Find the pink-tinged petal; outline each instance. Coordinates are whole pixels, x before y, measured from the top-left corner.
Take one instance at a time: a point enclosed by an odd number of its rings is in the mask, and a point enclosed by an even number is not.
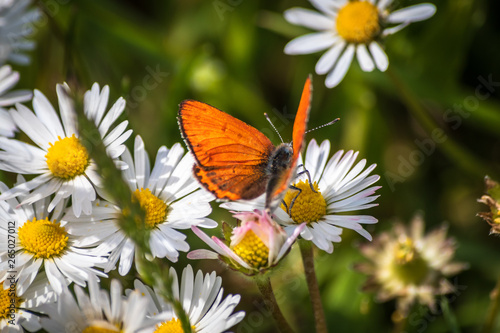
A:
[[[190,252],[187,254],[187,258],[192,260],[209,259],[217,259],[219,258],[219,254],[215,252],[209,250],[203,249],[197,249],[199,250],[194,250]]]
[[[295,228],[295,229],[291,236],[286,240],[278,254],[276,258],[275,262],[278,262],[293,244],[297,238],[304,229],[306,227],[306,223],[302,223],[302,224]]]
[[[200,229],[196,226],[192,226],[191,228],[194,233],[203,241],[210,247],[219,254],[224,255],[224,252],[212,239]]]
[[[238,263],[241,266],[248,269],[253,269],[249,265],[238,256],[225,244],[219,239],[215,237],[213,237],[214,242],[221,248],[222,248],[223,252],[221,254],[232,259]]]

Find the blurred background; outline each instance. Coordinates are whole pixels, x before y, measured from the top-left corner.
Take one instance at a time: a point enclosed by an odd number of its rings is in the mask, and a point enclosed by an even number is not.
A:
[[[428,231],[446,222],[458,245],[456,259],[470,263],[470,268],[451,280],[461,291],[449,297],[450,305],[458,319],[462,332],[479,332],[488,310],[489,296],[500,273],[499,238],[488,235],[490,227],[475,214],[489,209],[476,201],[484,192],[484,175],[500,180],[500,23],[497,19],[500,3],[494,0],[434,0],[438,12],[429,20],[413,24],[387,39],[385,48],[390,60],[389,73],[363,73],[355,60],[344,81],[334,89],[324,87],[324,76],[314,75],[314,66],[320,54],[289,56],[282,53],[285,43],[309,30],[288,24],[283,17],[283,11],[294,6],[313,8],[308,1],[192,0],[174,1],[44,0],[35,2],[46,13],[35,27],[33,38],[38,43],[29,66],[12,66],[22,74],[18,88],[39,89],[56,105],[55,84],[67,81],[72,89],[83,93],[95,82],[110,86],[112,103],[122,95],[127,101],[126,116],[135,135],[141,135],[152,159],[161,145],[169,147],[181,141],[176,118],[178,104],[185,99],[196,99],[217,107],[263,131],[275,144],[280,141],[263,116],[267,111],[285,141],[290,141],[293,121],[304,81],[309,73],[313,73],[314,92],[309,127],[319,126],[337,117],[342,118],[339,123],[309,134],[307,140],[331,140],[333,152],[340,149],[360,151],[360,157],[378,165],[375,172],[380,175],[379,206],[362,212],[379,218],[379,223],[368,228],[372,236],[391,228],[396,219],[407,223],[417,210],[424,213]],[[352,270],[353,263],[363,260],[357,246],[367,240],[347,229],[332,255],[318,251],[317,272],[330,332],[389,332],[395,302],[377,303],[372,294],[364,294],[359,290],[366,277]],[[222,277],[226,293],[240,293],[243,299],[237,309],[247,311],[246,319],[232,330],[238,332],[276,332],[273,321],[264,308],[259,293],[253,282],[213,261],[192,262],[181,253],[180,261],[173,265],[180,272],[187,263],[206,272],[216,270]],[[313,319],[298,249],[293,249],[272,281],[286,317],[304,332],[312,332]],[[446,324],[442,314],[429,315],[425,308],[415,307],[406,332],[447,332]],[[213,219],[234,222],[228,213],[214,206]],[[207,248],[189,230],[188,238],[192,249]],[[433,130],[441,128],[446,138],[439,143],[430,139]],[[15,182],[15,174],[1,173],[0,178],[10,186]],[[409,106],[416,99],[424,113],[415,113]],[[402,0],[396,6],[405,7],[419,2]],[[131,274],[124,279],[130,283],[135,277]],[[212,232],[220,237],[220,229]]]

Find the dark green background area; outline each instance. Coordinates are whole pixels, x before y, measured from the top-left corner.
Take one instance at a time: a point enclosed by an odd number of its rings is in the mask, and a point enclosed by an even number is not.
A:
[[[292,56],[283,54],[285,43],[309,30],[286,23],[282,15],[283,11],[294,6],[313,8],[307,1],[253,1],[249,0],[149,1],[44,0],[37,3],[47,14],[35,27],[36,50],[31,53],[33,63],[26,67],[13,66],[22,74],[19,87],[40,90],[56,105],[55,84],[67,81],[73,90],[84,92],[95,82],[110,86],[112,103],[121,95],[127,99],[126,116],[135,134],[143,137],[152,160],[159,146],[181,142],[176,117],[178,105],[183,99],[196,99],[217,107],[263,131],[275,144],[279,141],[262,114],[267,111],[286,142],[291,139],[293,119],[305,78],[313,72],[314,93],[309,127],[315,127],[340,116],[340,123],[308,134],[307,139],[331,140],[333,150],[360,150],[360,157],[378,165],[375,172],[381,175],[379,206],[363,212],[379,218],[379,223],[366,228],[374,235],[391,228],[396,218],[407,223],[416,211],[424,211],[428,231],[445,222],[458,245],[456,260],[470,262],[470,269],[451,280],[460,286],[460,293],[450,297],[450,305],[458,319],[462,332],[477,332],[485,320],[491,291],[500,272],[499,237],[489,236],[489,226],[474,215],[488,208],[476,202],[484,190],[483,177],[487,174],[500,180],[500,43],[499,2],[494,0],[436,0],[437,14],[427,21],[415,23],[387,39],[385,48],[390,60],[390,73],[363,73],[355,60],[343,82],[332,90],[324,86],[325,77],[314,74],[314,66],[320,54]],[[394,302],[382,304],[373,301],[373,295],[359,292],[364,276],[351,270],[353,263],[363,260],[356,247],[367,240],[352,232],[345,230],[342,241],[331,256],[318,251],[317,269],[328,325],[332,332],[389,332]],[[173,265],[180,271],[188,263],[207,272],[215,269],[223,276],[225,291],[243,295],[238,309],[246,310],[247,316],[234,332],[275,332],[272,319],[264,309],[254,283],[214,262],[191,262],[181,253],[180,262]],[[294,248],[273,280],[285,314],[303,332],[312,332],[312,316],[298,250]],[[407,332],[448,332],[443,315],[430,315],[417,306],[411,313]],[[409,108],[408,100],[401,97],[401,89],[418,99],[432,125],[428,125]],[[213,219],[233,222],[230,215],[214,205]],[[207,248],[190,231],[186,231],[192,249]],[[441,129],[446,139],[432,141],[432,133]],[[14,181],[15,175],[3,173],[2,178],[10,187]],[[483,80],[497,82],[488,90],[480,87]],[[415,5],[416,1],[398,1],[397,7]],[[228,10],[223,13],[215,9],[222,4]],[[161,72],[153,81],[150,72]],[[133,275],[124,279],[132,282]]]

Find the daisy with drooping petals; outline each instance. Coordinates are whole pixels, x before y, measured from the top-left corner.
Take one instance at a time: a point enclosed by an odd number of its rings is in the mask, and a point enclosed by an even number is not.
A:
[[[76,237],[69,235],[64,226],[60,224],[59,219],[66,204],[65,200],[61,201],[54,209],[50,218],[47,209],[50,200],[46,197],[34,203],[20,206],[17,198],[0,200],[0,282],[4,282],[15,274],[18,295],[22,296],[26,291],[40,271],[44,270],[52,289],[58,293],[62,292],[63,286],[72,282],[85,286],[86,281],[93,275],[107,276],[101,272],[92,267],[104,263],[107,259],[93,255],[87,250],[75,247]],[[4,193],[9,189],[0,181],[0,192]],[[20,177],[20,186],[24,185],[24,180]],[[23,201],[23,195],[18,198]]]
[[[0,201],[25,194],[21,204],[29,204],[49,196],[55,194],[48,207],[49,213],[63,199],[71,197],[73,210],[77,217],[82,213],[89,215],[92,209],[91,203],[96,199],[96,188],[100,188],[101,180],[96,171],[96,166],[86,149],[79,140],[77,116],[72,102],[68,95],[69,89],[66,85],[57,85],[56,89],[59,102],[60,118],[46,97],[40,92],[35,89],[33,101],[34,113],[22,104],[16,104],[17,110],[9,110],[15,124],[39,147],[19,141],[0,137],[0,169],[23,174],[40,174],[34,179],[19,185],[0,195]],[[90,91],[86,92],[84,98],[84,114],[95,123],[111,158],[116,159],[125,151],[124,141],[131,135],[132,130],[126,130],[128,122],[124,121],[109,131],[112,125],[122,113],[125,107],[125,100],[121,98],[106,112],[109,94],[108,85],[101,89],[96,82]]]
[[[30,60],[28,56],[22,53],[34,49],[35,43],[26,39],[33,33],[33,28],[34,24],[40,17],[40,12],[36,9],[27,9],[31,2],[30,0],[0,0],[0,65],[8,61],[26,66]]]
[[[196,227],[192,227],[193,231],[216,252],[201,249],[192,251],[188,254],[188,259],[219,259],[223,261],[232,268],[241,272],[247,275],[253,275],[262,273],[277,265],[280,260],[286,255],[298,236],[305,226],[305,224],[298,225],[289,237],[286,233],[279,225],[274,222],[265,210],[262,211],[256,210],[252,212],[245,212],[235,213],[233,216],[240,221],[239,225],[232,230],[227,224],[223,223],[223,230],[225,236],[230,234],[230,239],[222,240],[214,236],[210,238],[206,234]]]
[[[9,91],[19,80],[20,77],[18,72],[12,70],[10,66],[7,65],[0,67],[0,136],[12,137],[16,128],[12,118],[5,108],[13,105],[16,103],[24,102],[29,100],[33,97],[31,91],[23,90]]]
[[[305,156],[305,169],[309,172],[314,190],[312,190],[306,175],[302,175],[293,185],[301,190],[300,194],[297,190],[289,189],[284,198],[284,204],[274,211],[276,221],[283,225],[288,234],[293,234],[303,223],[307,224],[300,234],[303,239],[311,241],[319,248],[329,253],[333,251],[333,242],[341,242],[342,228],[352,229],[371,241],[371,235],[363,228],[361,224],[373,224],[377,222],[376,218],[366,215],[344,215],[348,212],[366,209],[378,205],[372,202],[379,198],[373,194],[381,186],[370,186],[380,179],[378,175],[369,175],[377,165],[373,164],[364,170],[366,163],[364,159],[354,165],[358,155],[358,152],[348,151],[345,155],[343,150],[337,152],[328,160],[330,149],[330,142],[326,139],[319,147],[314,139],[309,142]],[[220,206],[227,209],[241,211],[249,211],[256,207],[263,208],[264,204],[263,198],[260,197],[254,201],[238,201],[225,203]]]
[[[454,240],[450,238],[446,238],[447,230],[444,226],[424,235],[425,224],[421,215],[416,215],[408,227],[398,223],[392,230],[383,233],[376,237],[372,243],[366,244],[361,247],[361,252],[369,261],[355,265],[356,270],[368,275],[364,290],[377,292],[377,297],[380,301],[397,300],[397,310],[404,318],[408,313],[412,305],[416,302],[426,305],[434,311],[436,304],[436,296],[443,295],[454,292],[456,288],[446,278],[455,275],[467,268],[468,264],[452,261],[456,248]]]
[[[100,289],[96,279],[90,279],[89,284],[89,296],[79,286],[75,286],[76,299],[68,288],[65,288],[56,303],[50,304],[42,307],[43,311],[49,315],[41,319],[41,326],[50,333],[71,332],[134,333],[149,327],[145,332],[153,332],[154,326],[158,321],[146,317],[146,311],[148,303],[148,298],[142,295],[136,290],[124,297],[121,283],[117,280],[111,280],[110,292]]]
[[[330,88],[334,87],[340,83],[346,74],[355,55],[362,70],[366,72],[370,72],[377,68],[382,72],[388,68],[389,60],[380,43],[382,39],[400,30],[413,22],[425,20],[433,16],[436,10],[434,5],[427,3],[416,5],[390,12],[388,8],[394,0],[309,0],[321,13],[312,10],[301,8],[292,8],[284,12],[285,19],[291,23],[320,31],[295,38],[285,46],[284,53],[292,55],[313,53],[328,49],[321,57],[315,66],[316,73],[320,75],[327,74],[325,85]]]
[[[124,177],[134,195],[145,210],[145,225],[151,230],[149,244],[153,257],[166,258],[173,262],[177,261],[180,251],[189,251],[189,245],[185,240],[186,236],[177,230],[188,229],[192,226],[198,226],[206,228],[212,228],[218,226],[216,222],[206,217],[211,213],[210,201],[214,199],[213,195],[206,191],[200,189],[198,182],[193,178],[191,170],[194,160],[190,154],[184,154],[184,150],[180,144],[175,144],[170,150],[163,146],[158,151],[155,163],[151,172],[148,155],[141,137],[137,136],[135,141],[134,160],[127,149],[121,158],[128,167],[124,172]],[[134,260],[135,244],[122,230],[118,222],[122,212],[121,208],[109,202],[100,201],[95,203],[90,217],[84,216],[78,218],[71,211],[65,215],[64,220],[69,222],[67,226],[69,233],[83,237],[78,244],[84,247],[96,247],[92,250],[99,255],[109,255],[109,260],[105,268],[106,272],[114,268],[119,259],[119,272],[122,276],[128,273]]]
[[[47,285],[47,279],[44,273],[41,273],[21,297],[17,292],[16,284],[14,279],[8,279],[4,282],[0,282],[0,331],[3,333],[17,332],[22,333],[26,331],[33,332],[41,329],[39,318],[33,311],[39,311],[39,307],[46,304],[55,302],[57,297],[51,287]]]
[[[190,264],[183,271],[180,284],[179,285],[178,277],[174,269],[170,267],[170,274],[173,280],[173,296],[180,301],[188,317],[193,332],[200,333],[221,333],[239,323],[246,314],[242,311],[232,314],[240,299],[239,295],[229,295],[223,300],[223,294],[222,281],[220,277],[216,276],[215,272],[203,275],[202,271],[198,271],[195,277]],[[136,280],[134,284],[135,289],[147,296],[149,300],[148,311],[149,316],[156,319],[161,319],[161,323],[156,326],[155,333],[178,332],[183,332],[180,321],[173,310],[171,305],[167,303],[150,288]]]

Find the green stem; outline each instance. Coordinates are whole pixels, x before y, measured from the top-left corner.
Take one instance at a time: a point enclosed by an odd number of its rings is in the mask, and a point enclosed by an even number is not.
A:
[[[483,329],[483,333],[488,333],[493,332],[494,326],[495,328],[496,321],[500,306],[500,276],[495,287],[492,293],[490,305],[487,319]]]
[[[271,313],[274,319],[276,320],[279,331],[283,333],[294,333],[291,327],[283,315],[280,309],[272,289],[272,286],[269,278],[264,278],[256,279],[256,283],[263,297],[266,306]]]
[[[398,76],[394,71],[389,68],[386,73],[392,81],[402,100],[413,115],[420,123],[430,136],[433,136],[434,131],[439,130],[441,134],[444,132],[435,120],[431,117],[427,111],[422,105],[418,99],[404,82]],[[444,153],[458,165],[467,171],[478,176],[482,177],[486,174],[494,174],[492,171],[487,169],[487,163],[477,162],[478,159],[465,149],[464,149],[449,136],[446,136],[446,138],[440,145]],[[443,134],[438,135],[442,136]]]
[[[444,318],[447,323],[449,331],[449,332],[454,333],[460,333],[460,331],[458,323],[456,317],[450,308],[449,305],[448,299],[446,297],[442,297],[441,300],[441,307]]]
[[[311,242],[303,240],[298,241],[301,253],[304,270],[310,297],[313,309],[315,321],[316,333],[328,333],[327,327],[318,284],[315,271],[314,262],[314,255],[312,246]]]
[[[116,204],[123,210],[119,221],[120,227],[127,236],[135,242],[137,255],[143,267],[144,274],[142,276],[148,284],[157,286],[160,288],[162,296],[173,306],[176,316],[181,322],[184,333],[192,333],[189,318],[185,312],[180,301],[174,297],[172,287],[173,280],[169,273],[168,268],[162,269],[159,260],[149,261],[146,256],[151,256],[151,250],[149,246],[150,230],[144,225],[144,212],[137,200],[133,199],[131,190],[122,178],[122,174],[117,169],[112,159],[108,156],[104,145],[98,130],[93,122],[88,119],[82,112],[83,108],[82,102],[77,100],[76,110],[77,110],[80,137],[79,138],[97,165],[99,173],[103,180],[103,186]]]

